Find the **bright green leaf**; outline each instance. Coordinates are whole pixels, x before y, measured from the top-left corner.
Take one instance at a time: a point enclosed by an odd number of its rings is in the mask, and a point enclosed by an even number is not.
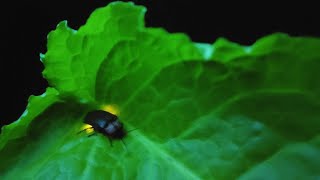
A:
[[[223,179],[282,179],[287,178],[296,179],[320,178],[320,120],[320,83],[320,38],[293,37],[278,33],[260,39],[254,45],[246,47],[221,39],[215,42],[211,47],[207,44],[194,43],[184,34],[171,34],[162,29],[144,27],[143,18],[145,8],[128,3],[115,2],[104,8],[100,8],[91,15],[86,24],[77,31],[70,29],[64,21],[48,37],[48,52],[41,57],[45,67],[44,74],[52,88],[48,88],[45,94],[30,98],[26,113],[18,120],[12,124],[4,127],[0,139],[0,179]],[[124,123],[127,130],[138,128],[125,138],[126,148],[117,140],[112,148],[106,137],[100,134],[88,138],[86,133],[77,134],[83,127],[83,119],[87,112],[104,107],[104,105],[117,105],[120,120]]]

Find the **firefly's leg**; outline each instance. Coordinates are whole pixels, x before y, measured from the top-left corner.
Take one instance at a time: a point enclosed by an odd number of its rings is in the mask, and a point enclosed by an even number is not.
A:
[[[123,139],[121,139],[122,143],[125,148],[126,152],[127,150],[128,152],[127,147]]]
[[[109,142],[111,147],[113,147],[112,140],[112,139],[108,137]]]
[[[90,137],[98,134],[94,132],[95,133],[93,133],[87,136]]]
[[[78,132],[77,134],[78,134],[85,131],[89,129],[92,129],[94,127],[90,127],[85,129],[84,129]]]

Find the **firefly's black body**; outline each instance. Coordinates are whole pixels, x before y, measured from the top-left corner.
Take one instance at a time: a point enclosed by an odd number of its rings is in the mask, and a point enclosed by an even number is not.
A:
[[[119,121],[117,116],[108,112],[101,110],[96,110],[88,113],[85,118],[84,122],[87,124],[91,125],[95,132],[97,132],[107,136],[110,141],[110,144],[112,139],[122,139],[126,136],[126,132],[123,127],[123,124]]]

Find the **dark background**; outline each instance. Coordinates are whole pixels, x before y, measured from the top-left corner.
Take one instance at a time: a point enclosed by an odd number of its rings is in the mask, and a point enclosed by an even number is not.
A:
[[[43,67],[39,59],[39,52],[46,53],[46,36],[49,31],[53,30],[60,21],[64,20],[68,20],[68,25],[77,30],[84,23],[94,9],[104,6],[112,1],[96,0],[76,0],[78,1],[65,0],[65,2],[53,1],[46,1],[32,2],[34,1],[13,2],[0,5],[1,9],[1,33],[0,62],[1,94],[0,125],[7,124],[19,118],[26,106],[28,97],[33,94],[36,95],[42,94],[47,86],[46,80],[42,78],[41,74]],[[170,32],[184,32],[188,34],[193,41],[202,42],[213,43],[217,37],[225,37],[231,40],[245,45],[249,45],[262,36],[275,32],[284,32],[296,36],[313,36],[320,37],[320,30],[318,27],[320,17],[315,5],[293,4],[292,2],[283,4],[262,1],[257,4],[236,4],[233,2],[223,1],[225,3],[209,1],[179,1],[180,3],[170,0],[150,0],[146,1],[135,1],[136,4],[145,5],[148,9],[146,16],[146,26],[158,27],[162,27],[166,29]]]

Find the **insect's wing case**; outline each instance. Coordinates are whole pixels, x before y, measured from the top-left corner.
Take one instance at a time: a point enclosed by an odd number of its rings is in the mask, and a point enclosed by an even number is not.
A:
[[[92,111],[87,114],[84,122],[91,125],[95,128],[99,127],[100,128],[106,127],[109,123],[116,120],[117,118],[117,116],[105,111],[99,110],[95,111]]]

